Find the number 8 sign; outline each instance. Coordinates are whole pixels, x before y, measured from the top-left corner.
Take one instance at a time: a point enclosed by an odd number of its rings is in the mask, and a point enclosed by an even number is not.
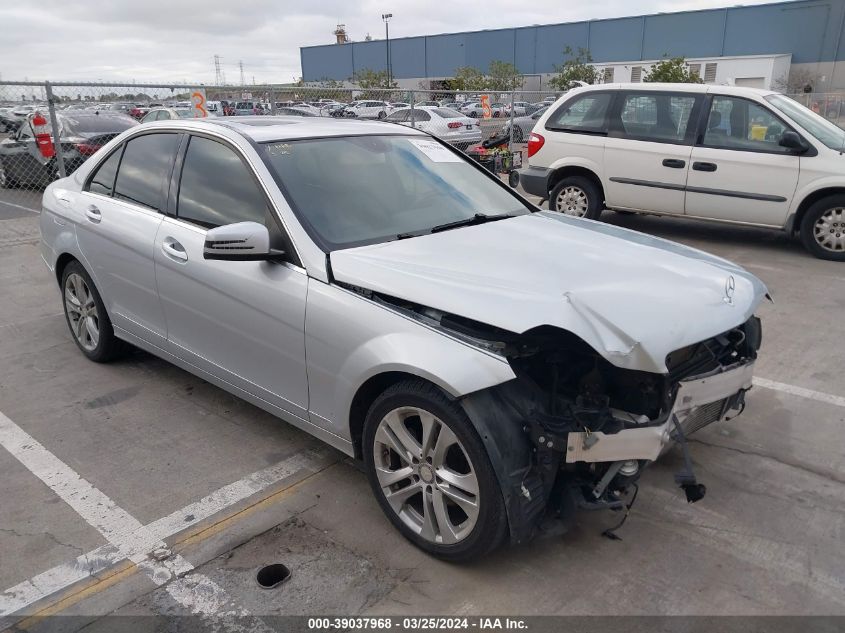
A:
[[[204,89],[197,89],[192,91],[191,96],[191,100],[194,118],[204,118],[208,116],[208,113],[206,109],[206,94]]]

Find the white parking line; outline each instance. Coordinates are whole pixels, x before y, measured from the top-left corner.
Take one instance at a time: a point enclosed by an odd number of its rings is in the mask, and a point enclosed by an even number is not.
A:
[[[193,569],[192,565],[180,555],[174,555],[162,562],[150,559],[149,555],[153,550],[166,547],[164,539],[202,521],[301,470],[314,468],[318,461],[330,453],[329,449],[296,454],[272,467],[259,471],[214,492],[199,501],[145,526],[59,459],[0,411],[0,444],[67,503],[90,525],[96,529],[109,543],[79,557],[75,561],[60,565],[6,590],[0,596],[0,618],[22,613],[28,607],[86,578],[103,571],[125,559],[137,564],[156,585],[161,585]],[[190,581],[182,578],[168,585],[167,590],[176,601],[191,612],[209,615],[208,604],[231,602],[224,591],[204,576],[193,574]],[[201,583],[210,598],[200,604],[188,587]],[[12,623],[0,620],[0,625],[7,626]],[[237,614],[246,615],[241,609]]]
[[[27,211],[34,214],[40,214],[40,210],[33,209],[25,206],[14,203],[9,202],[0,200],[0,205],[6,205],[18,209],[22,210]]]
[[[753,384],[767,389],[774,390],[801,397],[831,404],[845,408],[845,397],[838,396],[805,388],[762,378],[754,377]]]

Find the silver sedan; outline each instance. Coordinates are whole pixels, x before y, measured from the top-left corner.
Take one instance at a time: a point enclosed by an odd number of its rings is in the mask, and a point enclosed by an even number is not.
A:
[[[752,274],[720,258],[623,229],[540,210],[450,146],[417,130],[372,122],[265,116],[155,122],[130,129],[107,144],[70,177],[52,183],[43,194],[42,256],[56,279],[71,336],[83,355],[96,362],[107,362],[138,346],[268,411],[362,461],[375,496],[389,520],[417,546],[446,560],[480,557],[502,543],[527,541],[547,514],[570,519],[577,508],[624,509],[643,469],[673,443],[698,429],[742,411],[762,333],[753,313],[767,290]],[[704,494],[690,466],[676,476],[691,502]]]

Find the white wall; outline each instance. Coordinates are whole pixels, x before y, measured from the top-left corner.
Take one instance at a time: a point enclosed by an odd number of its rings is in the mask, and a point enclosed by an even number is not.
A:
[[[774,81],[783,76],[788,74],[791,61],[791,55],[778,55],[774,56],[754,56],[703,58],[689,58],[685,61],[689,64],[700,64],[702,79],[704,74],[705,63],[716,63],[716,77],[713,83],[717,85],[733,85],[738,78],[763,78],[763,88],[772,89]],[[620,62],[608,64],[595,64],[601,74],[605,68],[612,67],[614,70],[613,82],[620,83],[630,82],[632,69],[638,66],[642,67],[642,78],[646,75],[648,68],[659,60]]]

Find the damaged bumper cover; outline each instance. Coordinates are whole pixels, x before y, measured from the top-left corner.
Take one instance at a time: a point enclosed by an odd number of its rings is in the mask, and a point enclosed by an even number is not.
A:
[[[747,362],[712,375],[681,381],[678,388],[673,408],[663,423],[658,425],[627,428],[610,435],[599,431],[569,432],[565,457],[566,463],[585,462],[610,462],[624,460],[643,460],[654,461],[672,444],[677,434],[676,419],[684,435],[688,435],[712,423],[724,420],[730,412],[740,410],[744,404],[744,394],[752,385],[754,362]]]

